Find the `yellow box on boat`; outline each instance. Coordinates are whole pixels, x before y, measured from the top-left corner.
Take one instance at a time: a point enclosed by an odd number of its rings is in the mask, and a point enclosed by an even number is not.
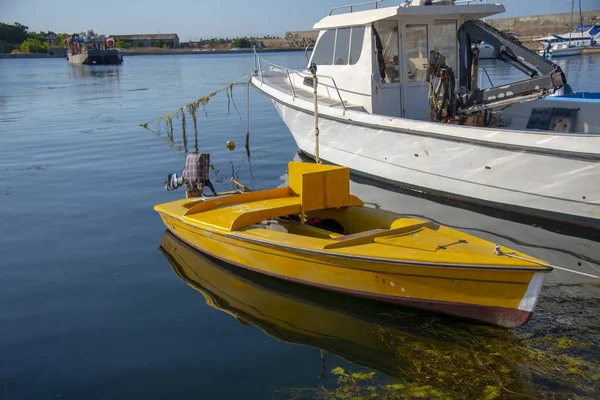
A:
[[[303,212],[329,208],[336,208],[350,205],[350,189],[349,185],[350,179],[348,168],[318,164],[312,164],[297,162],[290,162],[288,169],[288,175],[289,187],[292,192],[299,196]]]

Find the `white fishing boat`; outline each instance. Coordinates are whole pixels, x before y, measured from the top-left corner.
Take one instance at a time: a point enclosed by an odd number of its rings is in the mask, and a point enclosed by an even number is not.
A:
[[[600,223],[600,100],[555,96],[567,83],[561,68],[478,20],[505,11],[504,6],[497,4],[459,4],[447,1],[425,5],[425,1],[383,8],[375,1],[369,10],[355,11],[356,5],[333,9],[330,14],[314,25],[320,32],[306,70],[296,70],[272,64],[255,55],[256,72],[251,81],[253,86],[271,99],[303,154],[315,157],[316,142],[313,117],[319,116],[320,159],[331,163],[350,167],[353,173],[421,192],[599,229]],[[483,41],[496,49],[495,58],[513,66],[525,74],[521,81],[479,90],[476,45]],[[313,90],[317,91],[317,102],[313,101]]]

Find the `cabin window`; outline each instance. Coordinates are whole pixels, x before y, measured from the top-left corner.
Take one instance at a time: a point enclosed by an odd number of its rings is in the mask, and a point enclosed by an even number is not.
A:
[[[321,36],[313,53],[312,62],[318,65],[353,65],[358,62],[362,49],[364,33],[364,26],[341,28],[328,30]]]
[[[433,41],[434,45],[434,49],[446,57],[446,64],[457,74],[457,25],[456,21],[446,20],[436,20],[434,23],[434,36]]]
[[[350,53],[349,60],[349,64],[352,65],[356,64],[360,58],[362,51],[365,28],[364,26],[358,26],[352,27],[351,38]]]
[[[333,60],[333,55],[335,40],[336,33],[336,29],[331,29],[333,30],[328,30],[323,34],[319,40],[317,45],[313,53],[312,62],[318,65],[331,65]]]
[[[377,30],[382,44],[385,71],[385,75],[383,78],[383,83],[389,83],[400,82],[399,48],[398,31],[398,21],[379,21]]]
[[[350,43],[351,28],[338,28],[337,31],[334,60],[334,65],[344,65],[348,64],[348,57],[349,53]]]
[[[405,41],[407,58],[407,76],[409,81],[415,81],[422,82],[426,74],[428,59],[428,26],[419,24],[420,25],[406,25],[406,43]]]

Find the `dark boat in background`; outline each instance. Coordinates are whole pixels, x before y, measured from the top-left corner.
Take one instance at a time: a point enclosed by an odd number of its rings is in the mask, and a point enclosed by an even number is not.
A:
[[[67,59],[71,64],[88,65],[117,65],[123,63],[123,57],[120,51],[116,48],[115,39],[111,37],[107,38],[103,35],[95,36],[73,35],[65,39],[68,49]]]

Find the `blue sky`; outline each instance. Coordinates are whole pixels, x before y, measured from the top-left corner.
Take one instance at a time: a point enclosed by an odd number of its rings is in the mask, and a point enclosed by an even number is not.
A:
[[[36,31],[75,32],[92,29],[99,33],[110,34],[155,33],[178,33],[181,40],[192,40],[200,38],[275,35],[282,36],[285,31],[310,29],[314,23],[327,14],[331,7],[351,3],[352,0],[177,0],[103,0],[97,1],[57,0],[0,0],[0,22],[14,23],[19,22]],[[570,12],[571,2],[564,0],[489,0],[489,2],[503,3],[508,11],[497,17],[507,17],[564,12]],[[600,0],[581,0],[583,10],[600,9]],[[398,5],[402,0],[386,0],[380,6]],[[365,0],[353,0],[357,3]]]

